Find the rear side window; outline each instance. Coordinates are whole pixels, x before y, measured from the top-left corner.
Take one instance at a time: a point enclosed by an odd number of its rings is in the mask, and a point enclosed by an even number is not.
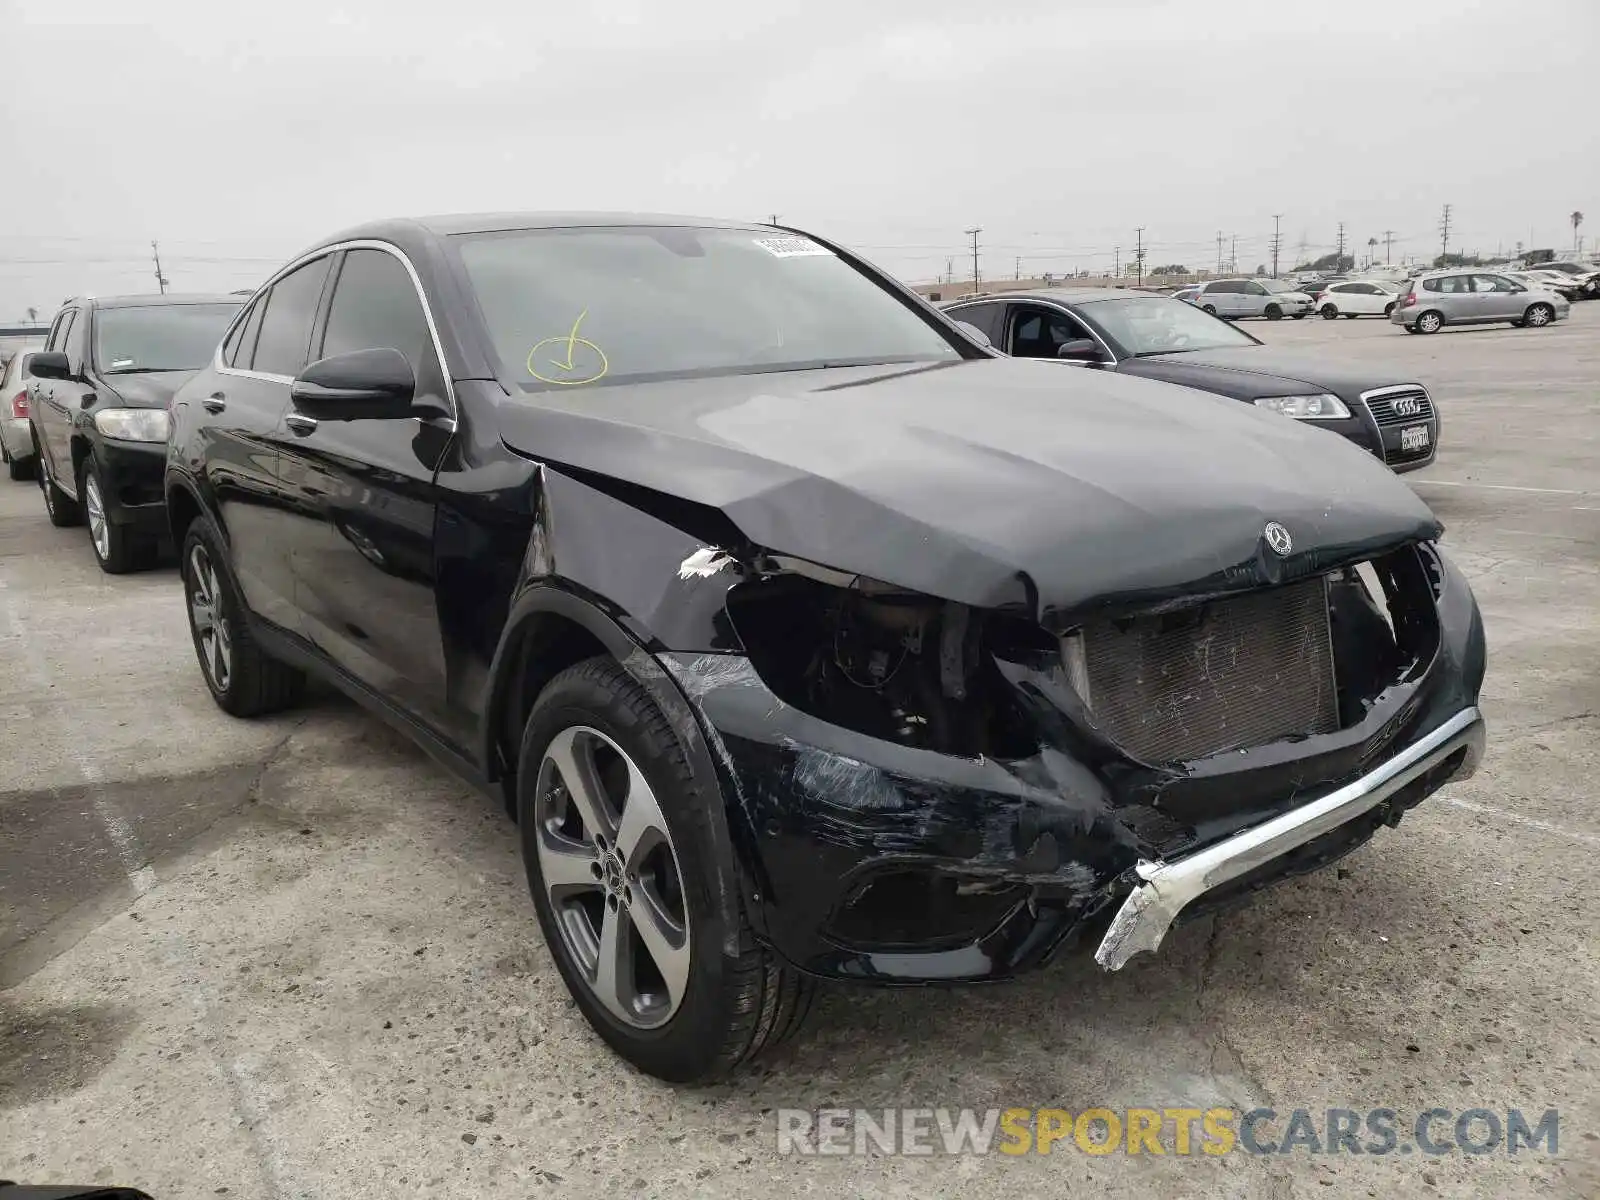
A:
[[[1460,275],[1445,277],[1437,281],[1439,285],[1436,290],[1449,294],[1468,293],[1471,289],[1469,276]]]
[[[982,303],[962,306],[946,313],[954,321],[968,323],[981,330],[997,348],[1001,343],[1000,320],[1004,305],[997,303]]]
[[[263,294],[252,306],[244,321],[240,323],[237,341],[231,352],[232,358],[224,358],[227,363],[240,369],[252,369],[253,357],[266,304],[267,295]]]
[[[282,277],[258,304],[265,304],[251,367],[256,371],[287,376],[297,375],[308,361],[311,332],[329,267],[329,257],[325,255]]]

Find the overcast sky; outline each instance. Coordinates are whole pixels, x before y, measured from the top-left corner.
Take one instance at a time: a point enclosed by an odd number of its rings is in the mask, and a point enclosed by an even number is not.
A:
[[[611,0],[599,6],[479,0],[279,0],[238,6],[207,0],[0,0],[0,323],[35,305],[46,317],[67,294],[152,289],[149,240],[159,238],[166,273],[177,291],[248,287],[310,240],[371,217],[472,210],[597,208],[780,219],[844,240],[911,281],[971,270],[964,229],[981,225],[984,274],[1109,267],[1116,246],[1125,260],[1142,225],[1151,263],[1216,266],[1216,234],[1237,235],[1242,269],[1266,260],[1274,213],[1281,213],[1285,261],[1332,248],[1341,219],[1352,245],[1393,230],[1395,257],[1438,253],[1441,206],[1453,205],[1452,249],[1511,252],[1517,242],[1572,250],[1571,211],[1592,212],[1585,245],[1600,237],[1600,0],[1425,3],[1293,0],[1096,0],[1016,5],[929,0]]]

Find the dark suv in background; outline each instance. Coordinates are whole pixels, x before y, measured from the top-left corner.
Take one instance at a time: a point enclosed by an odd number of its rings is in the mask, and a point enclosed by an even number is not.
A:
[[[57,527],[87,523],[96,560],[105,572],[122,573],[151,563],[167,530],[162,485],[170,397],[211,355],[241,301],[236,297],[196,295],[148,295],[69,299],[53,320],[44,349],[30,355],[29,416],[38,465],[38,476],[49,518]]]

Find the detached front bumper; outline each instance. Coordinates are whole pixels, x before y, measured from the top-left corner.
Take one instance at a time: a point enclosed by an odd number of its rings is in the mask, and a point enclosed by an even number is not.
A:
[[[1313,802],[1237,834],[1223,842],[1171,862],[1140,862],[1135,869],[1142,882],[1124,900],[1096,952],[1096,962],[1109,970],[1119,970],[1136,953],[1156,950],[1181,912],[1200,898],[1220,891],[1369,813],[1401,790],[1438,770],[1457,780],[1469,777],[1478,767],[1485,741],[1485,723],[1475,706],[1461,712],[1366,775]]]

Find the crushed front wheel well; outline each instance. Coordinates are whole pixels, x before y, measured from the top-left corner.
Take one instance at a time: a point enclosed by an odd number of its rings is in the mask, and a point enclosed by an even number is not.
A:
[[[489,770],[502,781],[502,793],[511,815],[515,817],[515,771],[517,752],[529,714],[541,691],[557,674],[582,661],[611,652],[604,642],[580,622],[558,613],[536,613],[518,627],[506,648],[502,683],[497,688],[498,702],[490,714],[494,729]]]

